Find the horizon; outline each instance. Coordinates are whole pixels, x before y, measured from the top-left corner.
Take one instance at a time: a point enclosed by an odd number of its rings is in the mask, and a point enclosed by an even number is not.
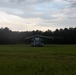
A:
[[[7,28],[13,32],[27,32],[38,31],[44,32],[48,31],[52,31],[53,32],[57,30],[57,29],[60,30],[60,29],[64,30],[65,28],[69,29],[71,28],[75,29],[73,28],[76,28],[76,27],[70,27],[67,28],[67,27],[63,28],[58,28],[54,30],[48,29],[44,31],[42,30],[37,30],[39,29],[35,30],[24,30],[24,31],[12,30],[10,28],[6,27],[1,27],[0,29],[4,29]]]

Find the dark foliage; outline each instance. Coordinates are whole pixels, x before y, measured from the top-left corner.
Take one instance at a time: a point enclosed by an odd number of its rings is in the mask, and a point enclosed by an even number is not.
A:
[[[57,29],[54,31],[48,30],[44,32],[42,31],[37,30],[35,31],[28,31],[20,32],[16,31],[12,31],[8,28],[7,27],[3,28],[0,28],[0,44],[23,44],[32,42],[29,40],[25,40],[26,37],[35,36],[33,35],[38,35],[49,36],[49,37],[53,36],[55,39],[54,40],[44,39],[44,43],[49,44],[76,44],[76,26],[75,28],[71,28]],[[61,38],[56,38],[59,37]]]

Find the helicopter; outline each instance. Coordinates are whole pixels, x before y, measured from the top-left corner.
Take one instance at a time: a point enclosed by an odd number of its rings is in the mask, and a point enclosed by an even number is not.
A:
[[[59,38],[61,37],[56,37],[50,36],[52,37],[46,36],[39,35],[35,35],[30,37],[25,38],[25,40],[27,40],[31,39],[31,46],[34,47],[42,47],[44,45],[43,41],[44,37],[45,39],[54,40],[55,38]]]

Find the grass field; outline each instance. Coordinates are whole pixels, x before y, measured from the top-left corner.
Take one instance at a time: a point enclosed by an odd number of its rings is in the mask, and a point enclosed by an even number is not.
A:
[[[76,45],[47,45],[43,47],[34,47],[23,45],[0,45],[0,75],[76,75]]]

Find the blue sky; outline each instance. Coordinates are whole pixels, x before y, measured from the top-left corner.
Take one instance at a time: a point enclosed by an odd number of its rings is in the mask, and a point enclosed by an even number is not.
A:
[[[27,31],[36,30],[42,30],[44,31],[49,29],[51,30],[55,30],[56,28],[60,29],[58,28],[63,28],[68,27],[66,28],[72,27],[76,27],[76,1],[74,0],[72,0],[72,3],[71,0],[0,0],[0,28],[3,27],[7,27],[11,29],[11,30],[18,31],[24,31],[29,30]]]

